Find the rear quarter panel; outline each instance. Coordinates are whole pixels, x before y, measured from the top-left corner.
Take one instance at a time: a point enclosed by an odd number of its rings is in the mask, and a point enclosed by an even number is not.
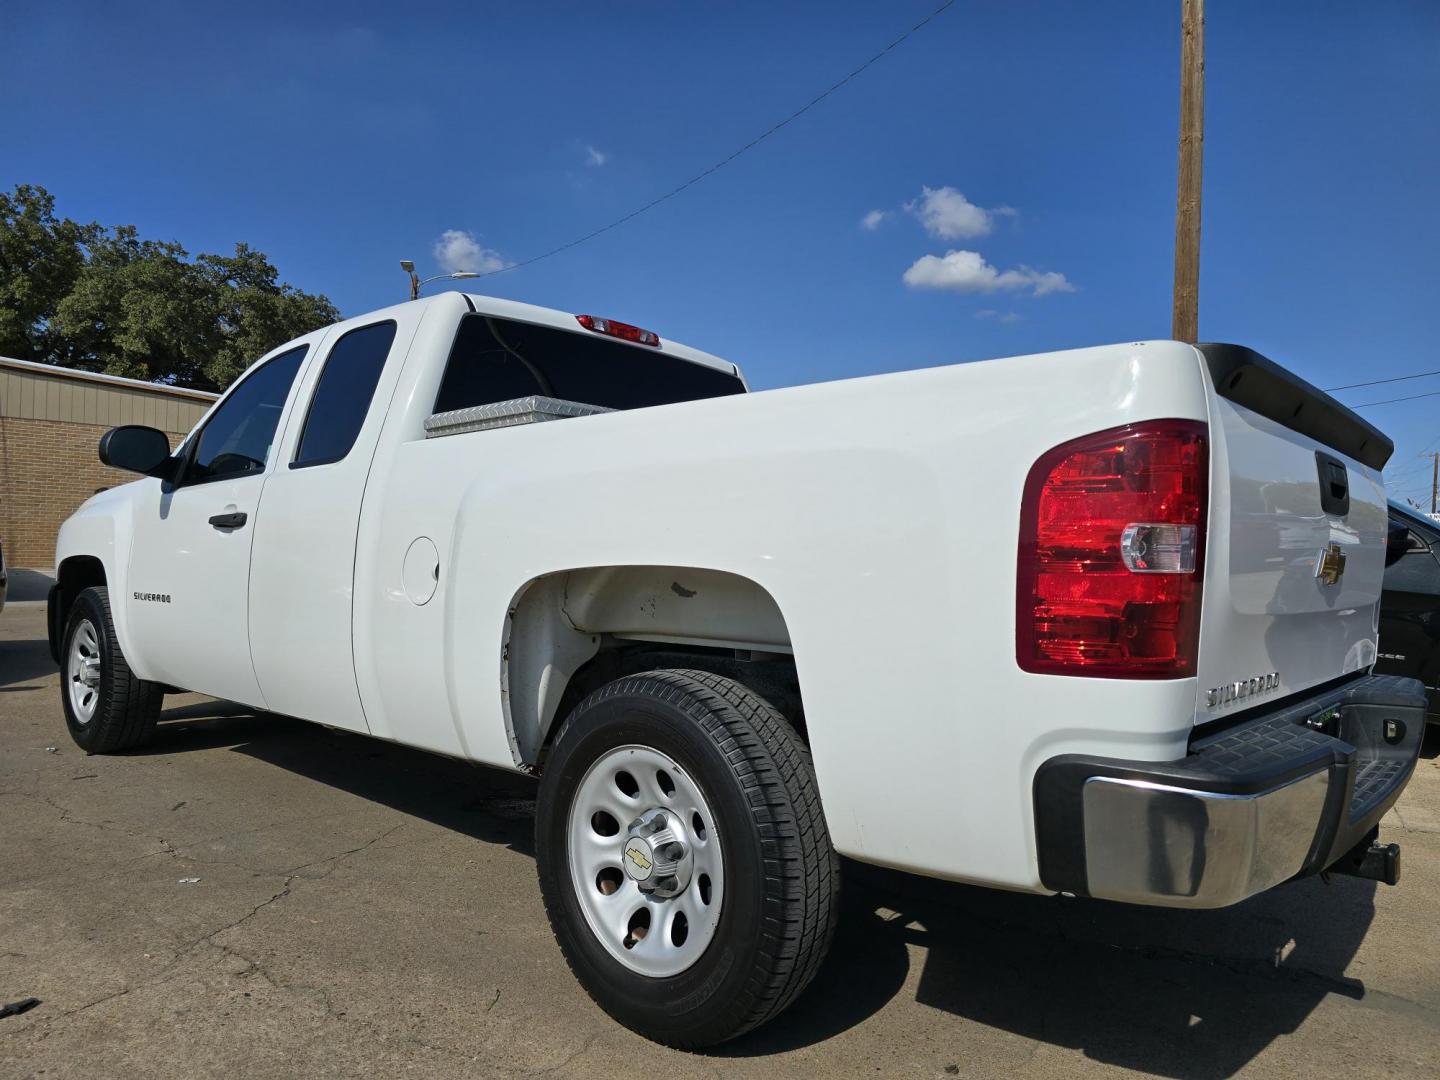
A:
[[[932,369],[427,440],[421,427],[438,380],[438,364],[409,371],[397,394],[403,421],[387,427],[365,503],[356,592],[357,673],[374,733],[512,767],[499,684],[506,612],[519,590],[539,575],[586,566],[652,564],[722,570],[752,578],[777,600],[792,639],[827,825],[842,854],[928,874],[1038,891],[1030,781],[1041,760],[1070,751],[1159,760],[1183,755],[1192,716],[1196,680],[1137,682],[1030,675],[1014,663],[1015,566],[1020,494],[1028,468],[1046,449],[1077,436],[1129,422],[1168,417],[1208,420],[1197,352],[1175,343],[1141,343]],[[399,579],[405,551],[418,535],[435,541],[442,565],[439,591],[424,607],[407,602]],[[415,346],[443,357],[449,341],[426,342],[424,326]]]

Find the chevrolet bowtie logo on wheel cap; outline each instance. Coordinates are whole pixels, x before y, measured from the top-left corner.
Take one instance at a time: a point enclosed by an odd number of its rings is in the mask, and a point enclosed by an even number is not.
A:
[[[1315,576],[1326,585],[1334,585],[1338,583],[1343,575],[1345,570],[1347,558],[1339,544],[1332,542],[1317,555]]]
[[[653,863],[642,840],[632,840],[625,850],[625,855],[634,868],[634,876],[639,880],[644,880],[648,878],[653,867]]]

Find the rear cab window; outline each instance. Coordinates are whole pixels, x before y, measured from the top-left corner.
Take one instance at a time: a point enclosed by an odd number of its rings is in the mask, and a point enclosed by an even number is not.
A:
[[[577,328],[573,331],[474,313],[463,317],[449,356],[433,411],[441,413],[538,395],[618,410],[626,410],[745,393],[745,386],[737,375],[650,348],[605,338]]]
[[[397,326],[394,321],[384,321],[348,331],[331,348],[313,393],[291,469],[295,469],[338,462],[348,455],[367,417],[377,385],[395,338]]]

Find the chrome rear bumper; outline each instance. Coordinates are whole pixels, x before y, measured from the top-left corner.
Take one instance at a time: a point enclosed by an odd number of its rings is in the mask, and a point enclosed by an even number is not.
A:
[[[1323,870],[1365,839],[1399,795],[1412,772],[1425,728],[1425,694],[1419,681],[1374,675],[1245,717],[1218,732],[1195,739],[1188,757],[1176,762],[1148,763],[1070,755],[1048,760],[1037,773],[1035,783],[1037,846],[1044,885],[1057,891],[1152,905],[1205,908],[1230,905],[1289,879]]]

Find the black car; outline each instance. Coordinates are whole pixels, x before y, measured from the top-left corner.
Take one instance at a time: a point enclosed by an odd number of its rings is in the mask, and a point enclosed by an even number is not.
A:
[[[1409,676],[1421,679],[1427,688],[1428,702],[1427,719],[1430,724],[1440,724],[1440,524],[1412,509],[1392,502],[1389,508],[1390,533],[1380,615],[1378,673]]]

